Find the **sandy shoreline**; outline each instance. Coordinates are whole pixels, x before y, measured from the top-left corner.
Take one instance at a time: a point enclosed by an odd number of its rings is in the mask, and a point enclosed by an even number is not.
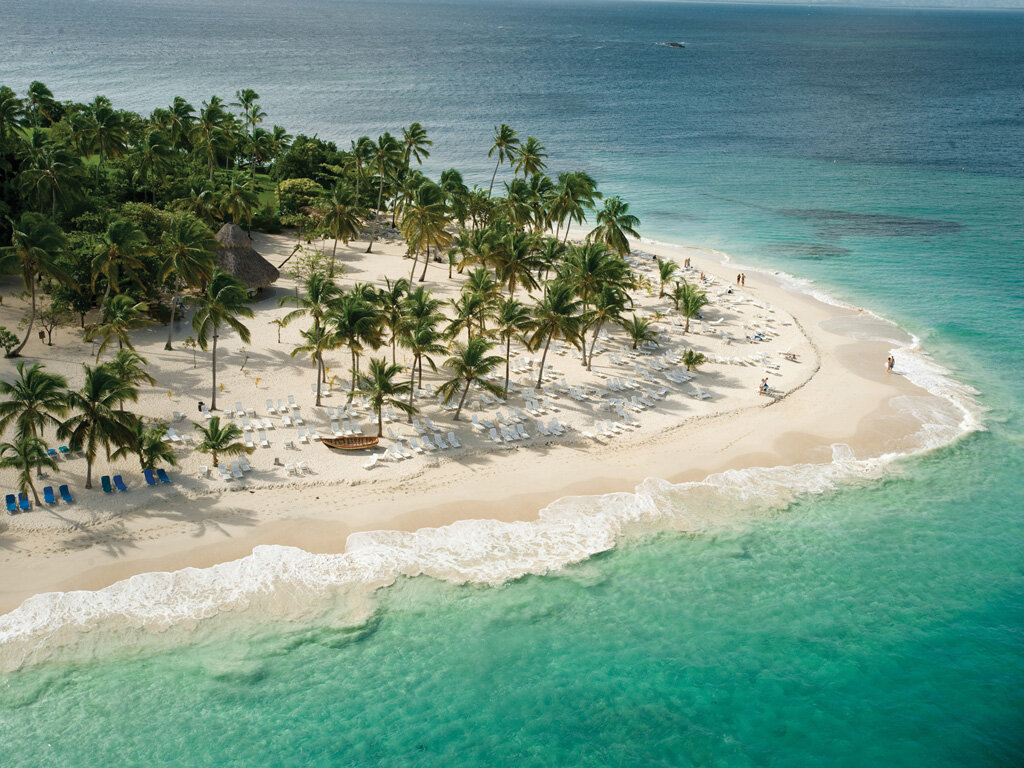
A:
[[[256,470],[243,484],[228,491],[219,480],[196,480],[194,468],[208,459],[184,447],[174,489],[147,489],[131,461],[108,469],[123,472],[133,488],[128,494],[105,498],[99,490],[85,491],[74,472],[84,475],[84,460],[66,462],[61,474],[45,482],[70,482],[79,502],[73,507],[10,517],[0,536],[0,612],[9,611],[39,592],[98,589],[136,574],[212,565],[245,556],[260,544],[286,544],[316,553],[340,553],[352,532],[378,530],[415,531],[467,519],[534,520],[541,509],[564,496],[629,492],[648,477],[683,483],[732,469],[829,463],[833,444],[847,444],[858,459],[909,451],[922,424],[905,405],[957,419],[952,406],[901,376],[886,374],[882,364],[892,348],[910,345],[910,336],[865,312],[824,303],[763,272],[748,271],[747,287],[738,291],[748,302],[724,311],[719,301],[708,307],[709,320],[722,315],[738,340],[724,346],[719,336],[668,329],[673,345],[738,356],[766,353],[781,366],[771,385],[783,396],[776,400],[755,393],[764,369],[751,365],[708,364],[694,380],[714,394],[709,402],[688,397],[689,385],[657,384],[671,390],[668,398],[638,416],[640,429],[613,439],[589,440],[579,430],[615,415],[593,403],[576,404],[563,395],[554,402],[557,418],[573,427],[563,439],[540,440],[528,421],[533,438],[514,448],[491,446],[466,421],[454,422],[433,403],[422,414],[458,432],[466,449],[448,454],[431,454],[365,471],[353,460],[343,467],[320,445],[303,446],[299,458],[309,460],[314,472],[301,480],[286,478],[269,457],[293,460],[280,445],[287,435],[279,428],[270,451],[258,450],[250,459]],[[327,420],[312,407],[311,370],[299,360],[278,368],[298,327],[287,328],[280,348],[269,320],[282,314],[275,301],[263,300],[251,325],[254,337],[241,375],[237,361],[243,356],[236,339],[225,340],[226,355],[218,370],[226,391],[217,395],[223,408],[240,400],[262,413],[264,400],[296,394],[308,422],[323,434]],[[161,385],[143,398],[143,412],[164,416],[178,409],[193,417],[195,399],[209,400],[208,367],[190,368],[191,351],[161,352],[166,327],[145,330],[138,351],[149,357]],[[366,257],[358,243],[338,252],[347,269],[342,284],[409,273],[397,245]],[[709,251],[642,244],[638,248],[679,260],[690,257],[698,269],[716,277],[712,295],[733,283],[736,269]],[[63,331],[53,351],[34,342],[26,349],[30,360],[53,354],[47,365],[75,379],[74,368],[82,346],[74,331]],[[569,354],[550,359],[572,384],[602,385]],[[261,237],[256,246],[276,264],[288,253],[291,240]],[[452,296],[460,283],[447,281],[447,267],[432,265],[427,285]],[[772,342],[746,343],[743,327],[772,327]],[[596,359],[594,369],[617,374],[608,351]],[[645,310],[668,305],[655,292],[641,303]],[[786,348],[799,353],[801,363],[787,365],[779,353]],[[332,361],[347,379],[345,355],[338,353]],[[324,405],[340,405],[345,400],[335,393]],[[291,288],[291,280],[282,279],[278,294]],[[403,422],[394,427],[404,434],[414,434]]]

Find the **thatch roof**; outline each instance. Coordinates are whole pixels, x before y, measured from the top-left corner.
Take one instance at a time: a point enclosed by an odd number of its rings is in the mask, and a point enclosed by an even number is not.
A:
[[[216,264],[240,280],[251,290],[265,287],[275,282],[280,276],[278,269],[260,255],[252,246],[252,241],[240,227],[233,223],[225,223],[215,236],[221,246],[215,253]]]

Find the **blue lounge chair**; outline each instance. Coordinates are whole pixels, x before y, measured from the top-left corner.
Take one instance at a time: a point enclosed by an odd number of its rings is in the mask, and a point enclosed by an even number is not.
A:
[[[166,471],[162,468],[157,468],[157,475],[159,479],[162,483],[172,483]]]
[[[59,492],[62,499],[67,503],[73,503],[73,498],[69,490],[68,485],[64,484],[59,487]]]
[[[26,494],[20,492],[19,497],[19,508],[23,511],[28,511],[32,508],[29,500]]]
[[[52,448],[47,448],[47,453],[49,457],[54,458],[58,458],[59,454],[57,450]]]
[[[55,495],[52,486],[47,486],[43,488],[44,499],[45,503],[51,505],[56,503]]]
[[[148,485],[153,486],[157,484],[157,481],[154,475],[153,469],[148,468],[143,471],[143,473],[145,480]]]
[[[61,455],[66,457],[70,453],[70,449],[66,446],[61,446],[57,449]]]
[[[13,513],[17,512],[17,502],[16,498],[14,494],[6,494],[6,500],[7,510],[9,513]]]
[[[127,488],[121,475],[114,475],[113,478],[113,483],[116,488],[120,491],[127,491]]]
[[[109,476],[101,476],[101,485],[104,493],[112,493],[113,489],[110,478]]]

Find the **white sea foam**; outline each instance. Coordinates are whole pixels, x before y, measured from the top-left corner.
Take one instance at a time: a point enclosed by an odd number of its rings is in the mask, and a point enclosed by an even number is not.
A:
[[[631,493],[562,498],[542,510],[535,521],[464,520],[444,527],[411,532],[375,531],[351,534],[344,554],[313,554],[293,547],[259,546],[245,558],[203,569],[189,568],[170,573],[143,573],[100,590],[39,594],[0,618],[0,672],[42,660],[61,648],[87,646],[86,638],[109,633],[189,627],[220,614],[253,610],[274,613],[310,609],[328,596],[345,593],[356,617],[366,617],[371,593],[401,577],[424,575],[454,583],[498,584],[530,574],[545,574],[612,548],[621,538],[663,528],[697,531],[733,524],[743,515],[783,508],[800,496],[824,493],[844,484],[879,478],[897,458],[939,447],[981,427],[981,411],[970,388],[955,381],[913,341],[912,345],[894,350],[900,362],[899,371],[950,406],[937,408],[918,398],[902,398],[893,405],[923,422],[909,453],[857,459],[847,446],[835,445],[831,463],[729,470],[696,482],[675,484],[648,478]]]

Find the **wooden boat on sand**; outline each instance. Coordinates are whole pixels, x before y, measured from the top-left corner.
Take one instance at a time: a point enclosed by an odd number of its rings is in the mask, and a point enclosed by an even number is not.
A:
[[[379,443],[379,438],[375,436],[343,436],[341,437],[325,437],[321,438],[321,443],[330,448],[342,450],[357,450],[374,447]]]

